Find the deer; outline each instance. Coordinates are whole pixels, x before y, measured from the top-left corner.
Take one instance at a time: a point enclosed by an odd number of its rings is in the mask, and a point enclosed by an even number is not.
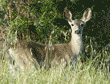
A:
[[[8,51],[9,51],[10,56],[15,60],[15,65],[19,65],[20,66],[21,64],[21,67],[24,71],[27,67],[28,68],[30,69],[33,64],[36,68],[37,65],[36,64],[40,65],[41,67],[43,66],[47,66],[47,64],[50,68],[53,64],[53,66],[57,66],[61,64],[62,63],[66,64],[71,63],[73,63],[75,65],[77,63],[79,56],[82,52],[83,48],[83,43],[82,38],[83,28],[82,24],[85,25],[87,21],[89,21],[91,17],[92,13],[90,12],[92,12],[90,8],[87,8],[83,14],[83,17],[80,19],[78,19],[72,20],[72,14],[66,7],[64,10],[64,17],[68,22],[71,28],[71,38],[70,42],[66,43],[54,44],[50,45],[41,43],[37,43],[33,41],[18,41],[10,47]]]

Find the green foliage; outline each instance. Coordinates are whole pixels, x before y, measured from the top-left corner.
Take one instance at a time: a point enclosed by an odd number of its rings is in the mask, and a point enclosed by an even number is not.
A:
[[[53,2],[48,0],[44,0],[46,1],[39,1],[39,3],[35,1],[33,1],[33,4],[30,4],[29,13],[37,19],[35,20],[34,20],[34,24],[36,27],[36,31],[39,36],[38,38],[44,40],[42,39],[48,38],[51,33],[53,30],[57,32],[58,30],[59,32],[58,28],[60,29],[62,29],[58,27],[53,24],[54,20],[57,16],[60,17],[61,17],[61,14],[57,14],[57,15],[56,17],[55,12],[57,12],[56,8],[54,7],[53,6]],[[11,11],[13,17],[13,15],[14,15],[16,18],[11,21],[10,22],[11,31],[14,33],[16,29],[17,31],[22,33],[24,31],[28,30],[28,25],[31,23],[28,23],[28,19],[25,18],[27,17],[23,15],[21,19],[21,17],[17,17],[15,16],[16,14],[16,12],[15,11]],[[22,7],[21,11],[29,9],[26,7],[27,6],[23,7]],[[38,7],[40,7],[39,11],[38,8]],[[35,4],[37,5],[32,5]],[[33,21],[29,21],[32,22],[33,22]],[[57,34],[60,32],[56,33]]]
[[[22,18],[18,17],[17,18],[10,22],[10,26],[12,30],[17,30],[19,28],[27,28],[28,26],[28,21],[24,20],[26,19],[20,19]]]

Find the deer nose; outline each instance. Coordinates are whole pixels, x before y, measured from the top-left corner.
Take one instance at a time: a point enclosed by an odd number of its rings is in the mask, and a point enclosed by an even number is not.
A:
[[[77,34],[81,34],[81,30],[76,30],[75,33]]]

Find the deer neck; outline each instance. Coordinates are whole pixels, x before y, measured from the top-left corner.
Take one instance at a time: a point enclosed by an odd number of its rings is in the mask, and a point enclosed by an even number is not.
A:
[[[71,40],[69,44],[70,44],[73,54],[74,52],[77,56],[80,52],[81,53],[83,46],[82,38],[82,34],[76,34],[76,33],[72,31],[71,36]]]

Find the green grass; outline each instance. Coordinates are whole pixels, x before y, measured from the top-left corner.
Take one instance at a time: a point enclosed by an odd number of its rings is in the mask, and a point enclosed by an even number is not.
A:
[[[66,68],[60,66],[56,68],[54,67],[53,67],[48,70],[36,69],[37,70],[33,69],[29,70],[31,71],[25,72],[24,72],[20,70],[19,69],[13,77],[9,72],[10,71],[8,66],[7,65],[7,61],[3,62],[1,62],[2,67],[2,71],[0,73],[0,84],[14,84],[12,83],[17,84],[109,84],[110,80],[110,76],[109,67],[105,67],[104,65],[103,69],[99,67],[97,69],[93,66],[92,61],[90,61],[82,66],[82,63],[79,61],[74,69],[71,68],[71,65],[66,67]]]

